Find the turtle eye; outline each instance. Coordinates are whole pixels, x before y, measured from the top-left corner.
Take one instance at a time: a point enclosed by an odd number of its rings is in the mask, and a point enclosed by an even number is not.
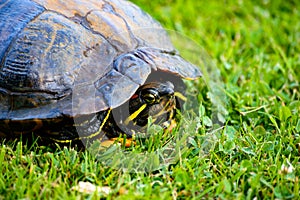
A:
[[[145,90],[147,91],[142,91],[141,96],[144,101],[149,104],[152,104],[158,101],[159,99],[159,95],[157,91],[155,90]]]

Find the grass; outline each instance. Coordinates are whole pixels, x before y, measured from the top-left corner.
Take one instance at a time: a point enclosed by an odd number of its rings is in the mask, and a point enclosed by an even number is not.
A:
[[[205,78],[206,82],[200,81],[195,84],[189,84],[189,91],[197,90],[199,103],[196,113],[183,117],[183,131],[193,137],[185,138],[178,137],[173,140],[172,148],[176,150],[177,157],[171,165],[163,165],[153,172],[135,173],[104,164],[88,151],[77,151],[71,148],[62,148],[52,149],[35,145],[31,146],[20,143],[4,143],[0,149],[0,199],[62,199],[96,199],[103,197],[110,199],[276,199],[297,199],[300,195],[299,183],[300,169],[300,94],[299,90],[300,70],[300,6],[299,2],[263,1],[214,1],[172,0],[158,1],[135,0],[133,1],[162,23],[165,28],[178,31],[194,41],[209,54],[210,65],[214,67],[212,71],[204,67],[208,74]],[[71,189],[80,181],[90,182],[98,186],[108,186],[112,191],[107,195],[97,192],[90,194],[82,193]],[[146,154],[153,165],[163,157],[151,157],[151,154]],[[216,127],[212,114],[216,114],[223,123]],[[213,84],[216,78],[220,87],[221,95],[214,90]],[[112,149],[112,154],[104,154],[111,159],[116,151]],[[152,153],[151,144],[147,144],[149,148],[146,152]],[[127,154],[140,151],[134,148]],[[221,101],[214,101],[216,97],[222,97]],[[218,102],[222,103],[221,108],[215,106]]]

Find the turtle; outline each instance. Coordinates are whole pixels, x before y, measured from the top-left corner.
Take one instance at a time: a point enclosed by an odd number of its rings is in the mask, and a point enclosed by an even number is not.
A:
[[[24,134],[35,134],[44,140],[63,144],[76,141],[106,139],[110,140],[124,135],[128,138],[132,138],[139,130],[146,126],[150,117],[157,123],[162,125],[167,129],[171,129],[178,124],[177,115],[181,107],[181,102],[184,97],[184,86],[183,79],[195,80],[202,76],[201,72],[198,67],[185,60],[174,47],[166,31],[158,22],[133,3],[123,0],[1,0],[0,4],[0,135],[5,138],[14,138]]]

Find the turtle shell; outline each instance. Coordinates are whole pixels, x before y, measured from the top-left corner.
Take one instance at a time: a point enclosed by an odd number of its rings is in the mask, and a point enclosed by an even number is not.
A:
[[[65,117],[73,117],[114,108],[126,102],[142,84],[144,84],[150,74],[157,71],[173,74],[179,77],[193,79],[198,78],[201,74],[198,68],[181,58],[175,51],[167,34],[159,24],[137,6],[127,1],[115,0],[2,0],[0,5],[0,120],[11,120],[16,121],[40,119],[55,119]]]

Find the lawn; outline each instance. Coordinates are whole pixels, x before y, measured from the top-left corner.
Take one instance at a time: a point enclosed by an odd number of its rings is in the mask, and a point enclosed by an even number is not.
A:
[[[96,157],[89,151],[78,151],[72,148],[63,148],[51,149],[47,147],[35,145],[31,146],[20,142],[5,143],[0,148],[0,199],[97,199],[101,197],[111,199],[300,199],[299,177],[300,173],[300,89],[300,3],[289,1],[217,1],[181,0],[132,0],[157,20],[175,36],[174,42],[183,55],[199,65],[204,74],[203,79],[195,82],[187,82],[188,92],[198,106],[183,115],[181,132],[186,133],[171,139],[171,149],[176,149],[176,155],[169,154],[170,160],[165,156],[162,165],[160,159],[150,153],[155,151],[156,143],[147,143],[147,165],[139,168],[148,170],[127,170],[137,168],[134,162],[142,158],[137,156],[135,160],[124,159],[121,164],[109,163],[114,157],[108,152]],[[94,193],[80,192],[76,187],[82,181],[99,187]],[[131,147],[126,153],[139,152],[142,148]],[[110,192],[100,191],[104,189]],[[193,95],[196,90],[197,96]]]

